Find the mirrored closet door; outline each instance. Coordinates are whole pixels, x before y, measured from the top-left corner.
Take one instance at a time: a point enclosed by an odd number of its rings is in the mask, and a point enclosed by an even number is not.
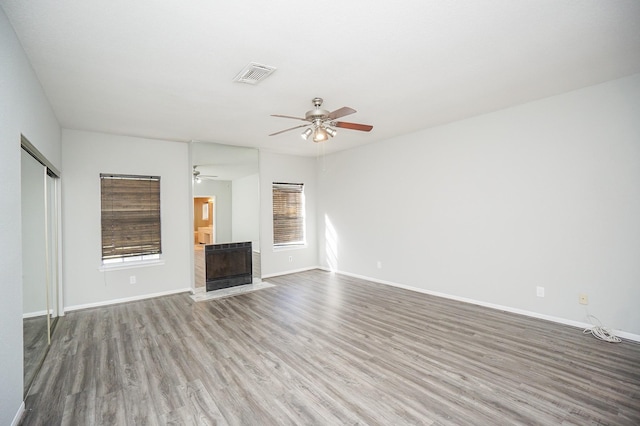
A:
[[[58,249],[59,245],[58,232],[58,198],[59,178],[56,170],[46,166],[46,160],[40,158],[39,152],[24,140],[21,156],[21,201],[22,237],[23,314],[24,366],[24,392],[25,396],[43,361],[51,341],[51,334],[58,315],[58,284],[59,270]]]

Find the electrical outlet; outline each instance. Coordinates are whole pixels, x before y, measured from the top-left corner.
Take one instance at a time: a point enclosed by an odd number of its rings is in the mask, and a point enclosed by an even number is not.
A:
[[[579,297],[579,303],[582,305],[588,305],[588,296],[585,294],[580,294]]]
[[[289,262],[292,262],[293,261],[293,257],[291,256],[289,256],[288,259]]]
[[[136,277],[137,276],[133,275],[129,277],[130,284],[136,284]]]
[[[377,267],[378,269],[382,269],[382,263],[381,261],[377,261]]]
[[[545,295],[545,291],[544,287],[539,286],[537,287],[536,288],[536,293],[537,297],[544,297]]]

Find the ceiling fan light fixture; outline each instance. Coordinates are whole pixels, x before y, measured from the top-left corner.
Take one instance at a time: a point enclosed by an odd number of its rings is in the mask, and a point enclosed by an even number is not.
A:
[[[338,132],[334,129],[329,127],[326,127],[325,130],[330,137],[334,137],[337,133]]]
[[[313,140],[315,142],[323,142],[327,140],[329,136],[325,128],[321,126],[317,127],[314,133]]]
[[[301,137],[305,140],[306,140],[312,135],[313,131],[311,128],[307,128],[302,134]]]

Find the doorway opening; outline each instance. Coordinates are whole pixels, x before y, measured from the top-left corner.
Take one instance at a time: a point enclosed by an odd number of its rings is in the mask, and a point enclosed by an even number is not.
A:
[[[216,235],[215,219],[216,207],[215,196],[207,197],[194,197],[193,203],[194,219],[193,239],[194,245],[194,266],[195,288],[204,287],[206,282],[205,271],[205,246],[216,243]]]

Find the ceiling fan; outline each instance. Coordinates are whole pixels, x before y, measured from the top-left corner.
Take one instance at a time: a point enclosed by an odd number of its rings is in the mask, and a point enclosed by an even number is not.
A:
[[[337,131],[335,128],[342,128],[370,132],[374,126],[347,122],[336,121],[337,119],[356,112],[357,111],[349,107],[343,107],[331,112],[321,109],[323,98],[315,97],[312,101],[314,109],[307,111],[304,118],[285,115],[273,114],[273,117],[289,118],[309,122],[307,123],[270,134],[269,136],[277,135],[292,130],[299,128],[308,127],[301,135],[303,139],[307,140],[311,135],[314,142],[323,142],[336,135]]]
[[[219,176],[211,175],[204,175],[198,170],[197,169],[198,165],[194,165],[192,175],[193,173],[193,179],[196,183],[200,183],[202,179],[213,179],[218,177]]]

